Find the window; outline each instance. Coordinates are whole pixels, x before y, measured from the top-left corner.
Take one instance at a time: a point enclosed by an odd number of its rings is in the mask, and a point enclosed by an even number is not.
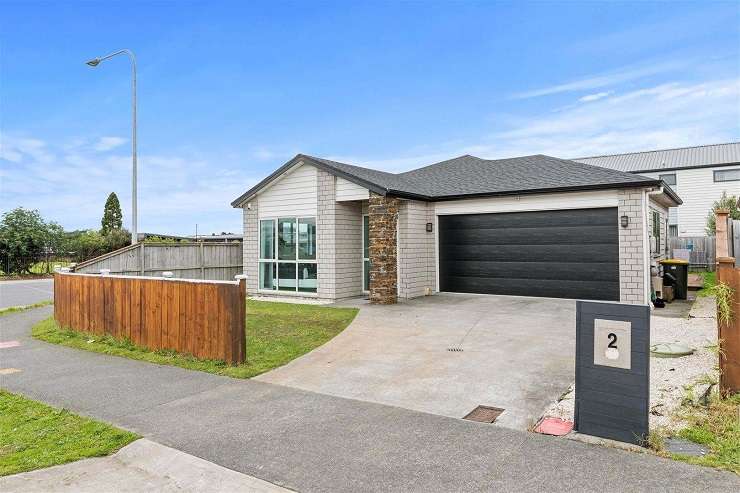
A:
[[[370,271],[369,246],[369,216],[365,215],[363,217],[363,291],[369,291]]]
[[[714,182],[736,181],[740,181],[740,169],[732,169],[728,170],[714,170]]]
[[[651,249],[654,254],[660,254],[661,246],[661,221],[659,212],[652,210],[651,213],[651,235],[653,239],[651,243]]]
[[[670,225],[668,230],[669,232],[669,236],[672,237],[677,237],[678,235],[678,225]]]
[[[661,174],[659,175],[659,179],[663,180],[667,185],[671,186],[675,186],[676,184],[676,175],[677,174],[674,173],[670,174]]]
[[[300,218],[290,217],[265,220],[260,220],[259,257],[259,277],[258,286],[260,290],[274,290],[291,292],[317,292],[316,233],[316,223],[315,218]]]

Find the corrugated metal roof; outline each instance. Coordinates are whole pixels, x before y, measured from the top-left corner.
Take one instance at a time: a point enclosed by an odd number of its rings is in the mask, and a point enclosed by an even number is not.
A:
[[[572,160],[584,163],[627,172],[640,172],[657,171],[668,169],[687,168],[740,163],[740,142],[660,150],[576,158]]]

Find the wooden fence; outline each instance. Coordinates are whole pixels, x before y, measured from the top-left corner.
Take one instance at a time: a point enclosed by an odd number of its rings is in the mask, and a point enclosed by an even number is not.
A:
[[[733,316],[728,324],[722,321],[718,311],[717,321],[719,331],[718,336],[720,343],[719,359],[720,375],[720,388],[723,394],[727,394],[740,392],[740,269],[735,267],[735,259],[731,257],[721,257],[718,261],[717,280],[733,289],[730,305]]]
[[[693,269],[698,269],[714,271],[716,262],[715,257],[715,237],[695,236],[697,237],[670,237],[670,253],[671,257],[677,257],[675,250],[680,249],[689,251],[689,267]]]
[[[173,271],[174,277],[186,279],[233,280],[234,276],[242,273],[242,242],[236,242],[150,243],[140,242],[78,264],[74,268],[74,272],[98,274],[101,269],[109,269],[111,274],[147,276],[162,276],[162,272]]]
[[[54,316],[59,326],[95,334],[106,334],[119,339],[130,339],[134,344],[153,349],[170,349],[204,359],[218,359],[234,365],[245,361],[246,286],[244,278],[237,282],[213,282],[127,276],[107,276],[56,272],[54,276]]]

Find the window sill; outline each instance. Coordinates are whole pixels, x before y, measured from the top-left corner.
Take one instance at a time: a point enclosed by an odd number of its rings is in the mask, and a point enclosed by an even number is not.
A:
[[[314,298],[318,298],[318,293],[303,292],[285,291],[272,290],[258,289],[257,292],[259,295],[268,296],[299,297]]]

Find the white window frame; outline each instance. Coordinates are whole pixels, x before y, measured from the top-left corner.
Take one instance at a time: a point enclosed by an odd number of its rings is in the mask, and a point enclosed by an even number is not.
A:
[[[732,172],[740,172],[740,168],[731,168],[729,169],[719,169],[713,170],[713,182],[716,183],[731,182],[736,181],[740,181],[740,178],[724,179],[718,179],[718,176],[722,176],[723,173]]]
[[[318,274],[316,280],[317,284],[315,292],[299,291],[298,286],[299,279],[298,264],[316,264],[318,273],[318,224],[316,216],[306,216],[283,215],[277,216],[262,217],[258,218],[258,258],[257,260],[258,266],[257,284],[259,293],[267,293],[283,295],[310,296],[318,296]],[[294,260],[283,260],[278,258],[278,234],[277,227],[279,219],[294,219],[296,228],[296,240],[295,245],[296,255]],[[298,225],[301,220],[306,220],[312,219],[317,230],[316,241],[316,254],[314,259],[298,259],[299,250]],[[262,251],[261,244],[262,228],[261,221],[273,221],[273,259],[264,259],[261,255]],[[279,290],[279,268],[278,263],[291,263],[295,265],[295,290]],[[264,263],[269,263],[275,265],[275,278],[278,283],[277,287],[273,289],[266,289],[262,288],[260,280],[261,266]]]
[[[673,173],[665,173],[659,174],[659,179],[663,181],[668,185],[671,187],[673,187],[677,186],[677,175],[674,171]],[[675,183],[668,183],[668,181],[666,181],[664,177],[668,177],[666,176],[670,176],[674,177],[672,181]]]

